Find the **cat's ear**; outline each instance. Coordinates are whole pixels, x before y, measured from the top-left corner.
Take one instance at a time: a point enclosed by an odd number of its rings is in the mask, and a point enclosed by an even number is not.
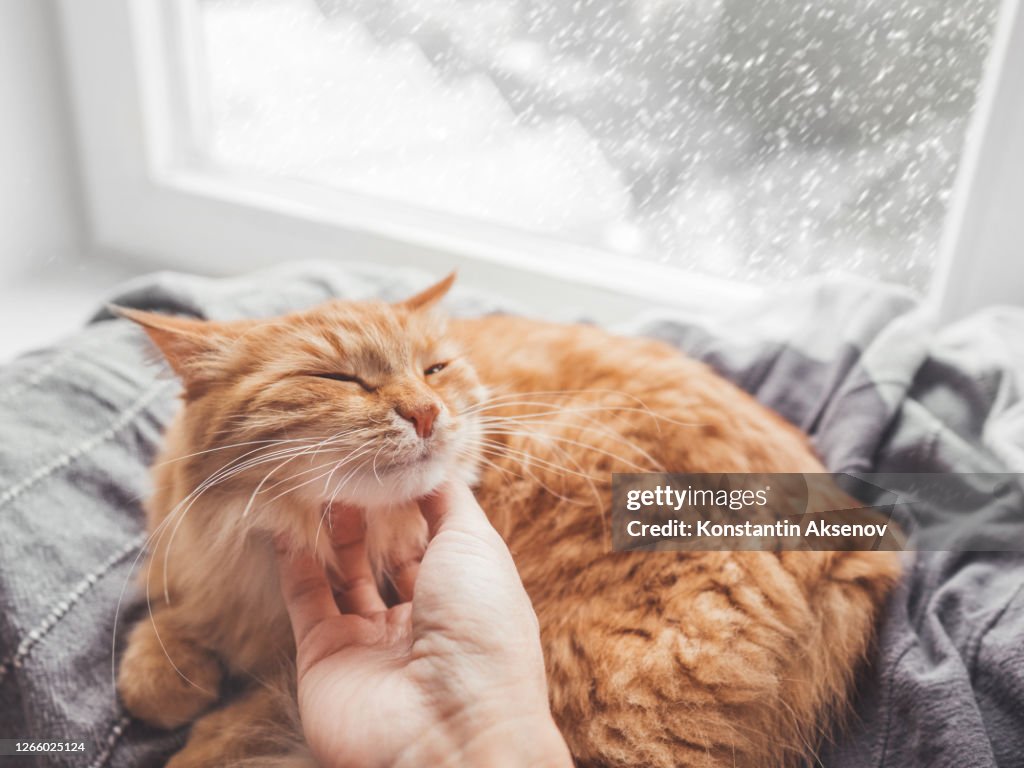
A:
[[[223,324],[189,318],[165,315],[111,305],[107,308],[115,315],[131,320],[141,327],[188,389],[193,388],[208,379],[216,359],[233,336]]]
[[[448,293],[456,278],[456,273],[454,270],[442,280],[411,297],[399,302],[398,306],[414,311],[426,309],[433,307]]]

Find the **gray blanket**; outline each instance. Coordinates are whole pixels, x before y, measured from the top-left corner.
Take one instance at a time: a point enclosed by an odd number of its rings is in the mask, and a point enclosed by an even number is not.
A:
[[[86,754],[14,759],[17,765],[158,766],[185,736],[159,733],[127,717],[114,698],[112,643],[143,610],[129,580],[144,541],[140,501],[148,491],[147,467],[175,405],[176,384],[150,358],[135,329],[101,311],[91,325],[48,349],[25,355],[0,370],[0,738],[66,739],[87,741]],[[897,291],[848,280],[813,281],[787,289],[789,294],[705,324],[666,316],[645,318],[619,330],[656,336],[705,361],[810,433],[833,471],[930,472],[1024,472],[1024,311],[992,310],[935,333],[911,297]],[[1024,764],[1024,556],[1017,552],[920,552],[887,609],[877,662],[860,679],[856,716],[842,735],[823,747],[820,760],[826,766],[1007,766]],[[137,282],[111,298],[122,305],[222,319],[276,314],[330,297],[397,297],[427,283],[424,275],[351,266],[308,265],[225,281],[163,273]],[[448,303],[455,313],[472,314],[503,308],[500,300],[456,290]],[[1024,516],[1008,533],[1024,542]]]

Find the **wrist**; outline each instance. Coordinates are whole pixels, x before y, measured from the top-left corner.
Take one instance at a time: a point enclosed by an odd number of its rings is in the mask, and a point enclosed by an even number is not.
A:
[[[396,763],[396,768],[402,768],[427,765],[449,768],[570,768],[573,764],[569,749],[549,713],[535,716],[506,718],[483,723],[476,718],[436,727],[419,742],[406,751]]]
[[[542,717],[519,720],[510,719],[479,733],[464,746],[462,767],[483,766],[497,768],[570,768],[573,764],[567,745],[549,714]]]

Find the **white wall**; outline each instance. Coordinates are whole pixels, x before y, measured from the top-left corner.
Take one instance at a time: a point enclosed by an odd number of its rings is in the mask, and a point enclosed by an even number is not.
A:
[[[0,0],[0,285],[9,284],[19,272],[55,269],[80,255],[83,229],[68,104],[65,91],[58,29],[52,0]]]
[[[124,279],[124,269],[86,257],[87,244],[69,101],[67,94],[60,30],[53,0],[0,0],[0,366],[14,354],[45,345],[80,326],[105,296],[112,284]]]

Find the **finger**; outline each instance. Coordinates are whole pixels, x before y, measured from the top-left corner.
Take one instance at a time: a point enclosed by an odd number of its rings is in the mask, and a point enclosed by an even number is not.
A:
[[[478,533],[493,528],[474,496],[468,485],[461,481],[453,480],[448,482],[432,494],[419,500],[420,510],[428,524],[431,539],[441,531],[447,529]]]
[[[324,621],[340,615],[330,586],[322,566],[307,554],[292,555],[280,547],[276,549],[282,591],[297,647],[301,647],[304,640],[315,627]]]
[[[397,594],[399,603],[411,602],[422,559],[425,555],[426,537],[418,535],[426,525],[417,507],[406,512],[411,516],[402,523],[410,533],[418,534],[398,538],[392,549],[388,570],[389,576]]]
[[[396,590],[401,603],[409,602],[413,599],[415,582],[419,571],[420,563],[419,559],[410,559],[399,565],[392,578]]]
[[[342,611],[366,616],[386,610],[386,605],[380,595],[374,575],[369,562],[365,538],[365,526],[362,511],[353,507],[338,505],[332,508],[332,542],[338,565],[340,581],[336,594]]]

